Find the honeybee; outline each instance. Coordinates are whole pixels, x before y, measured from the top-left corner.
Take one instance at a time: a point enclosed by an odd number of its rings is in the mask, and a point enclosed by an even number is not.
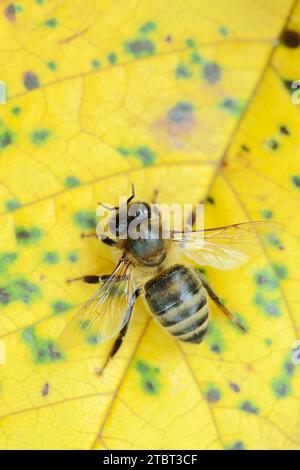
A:
[[[127,329],[137,297],[143,295],[149,310],[164,329],[176,339],[188,343],[200,343],[208,329],[210,314],[208,296],[213,300],[220,309],[242,332],[246,332],[246,328],[227,308],[197,269],[190,263],[185,263],[182,259],[190,259],[201,267],[206,265],[218,269],[231,269],[244,264],[249,258],[258,236],[276,225],[274,222],[261,221],[240,223],[203,230],[201,242],[192,228],[181,232],[172,230],[169,239],[162,237],[162,219],[159,214],[157,223],[159,236],[153,237],[153,225],[146,225],[148,231],[143,238],[134,239],[120,237],[127,228],[119,218],[120,207],[108,208],[114,212],[114,218],[110,228],[115,237],[111,238],[106,235],[101,237],[102,241],[120,252],[119,260],[111,275],[88,275],[68,281],[81,280],[90,283],[101,283],[100,287],[75,315],[62,333],[61,340],[70,344],[78,337],[89,334],[98,343],[118,335],[112,347],[106,362],[117,353]],[[150,206],[143,202],[134,202],[135,194],[132,187],[132,193],[125,203],[139,222],[148,221],[151,216]]]

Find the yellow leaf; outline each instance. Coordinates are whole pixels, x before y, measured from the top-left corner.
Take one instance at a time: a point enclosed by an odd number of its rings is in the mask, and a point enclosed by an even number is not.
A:
[[[300,108],[291,100],[291,81],[296,80],[300,55],[300,2],[291,0],[260,1],[240,0],[187,0],[126,2],[81,0],[59,2],[28,0],[15,3],[1,1],[0,38],[0,77],[7,89],[7,104],[1,104],[0,133],[0,339],[6,350],[6,365],[0,364],[0,448],[11,449],[300,449],[300,385],[299,366],[293,355],[296,340],[300,338],[299,303],[299,222],[300,184],[299,151]],[[139,299],[128,334],[120,350],[100,378],[98,374],[112,344],[95,345],[88,338],[77,351],[58,349],[57,337],[79,305],[91,296],[96,286],[66,283],[66,279],[84,274],[110,273],[114,266],[111,250],[96,240],[80,238],[81,231],[91,231],[95,222],[95,208],[98,201],[117,203],[119,194],[127,194],[133,181],[140,200],[150,200],[156,187],[160,189],[159,202],[193,203],[206,200],[206,226],[213,226],[257,219],[272,219],[284,222],[286,231],[260,238],[262,253],[242,269],[223,273],[210,269],[205,272],[220,296],[249,327],[248,335],[241,335],[213,305],[211,329],[202,345],[179,344],[153,321]]]

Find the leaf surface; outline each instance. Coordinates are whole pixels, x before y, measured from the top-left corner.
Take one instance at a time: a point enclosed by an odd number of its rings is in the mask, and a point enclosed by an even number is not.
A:
[[[8,88],[7,103],[0,108],[0,338],[7,348],[7,365],[0,365],[0,448],[69,449],[300,449],[300,387],[299,368],[292,360],[293,344],[299,337],[299,210],[300,194],[299,149],[300,107],[292,104],[290,82],[296,79],[299,57],[300,3],[291,0],[269,1],[231,0],[188,1],[142,2],[52,1],[1,2],[0,76]],[[283,221],[287,230],[260,238],[261,254],[243,268],[225,273],[207,269],[206,274],[224,302],[232,307],[250,329],[248,335],[240,335],[213,305],[211,331],[200,346],[178,344],[154,322],[139,299],[126,341],[102,377],[98,375],[111,344],[95,345],[92,337],[86,337],[79,351],[59,350],[56,340],[74,311],[95,292],[95,286],[66,283],[66,279],[86,274],[110,273],[115,265],[110,249],[96,240],[80,238],[81,232],[94,230],[97,201],[116,204],[119,194],[127,194],[133,181],[140,200],[150,200],[156,187],[160,189],[159,203],[206,201],[206,226],[212,226],[262,219]],[[288,29],[295,35],[281,34]]]

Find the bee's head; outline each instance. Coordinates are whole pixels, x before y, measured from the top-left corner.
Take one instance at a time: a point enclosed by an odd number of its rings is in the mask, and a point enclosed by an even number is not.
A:
[[[151,212],[151,208],[149,204],[145,202],[137,201],[133,201],[135,194],[134,187],[132,184],[132,193],[123,206],[119,206],[109,209],[113,211],[113,212],[108,224],[108,228],[111,234],[118,237],[127,231],[128,227],[131,222],[135,221],[136,224],[142,224],[142,222],[150,219],[152,215]],[[159,213],[158,208],[155,208],[155,213],[158,214]]]

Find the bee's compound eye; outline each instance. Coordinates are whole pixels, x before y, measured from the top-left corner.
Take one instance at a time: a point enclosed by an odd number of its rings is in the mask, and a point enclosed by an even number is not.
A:
[[[149,208],[147,204],[139,202],[132,204],[129,209],[129,216],[131,216],[138,219],[147,219],[149,216]]]

